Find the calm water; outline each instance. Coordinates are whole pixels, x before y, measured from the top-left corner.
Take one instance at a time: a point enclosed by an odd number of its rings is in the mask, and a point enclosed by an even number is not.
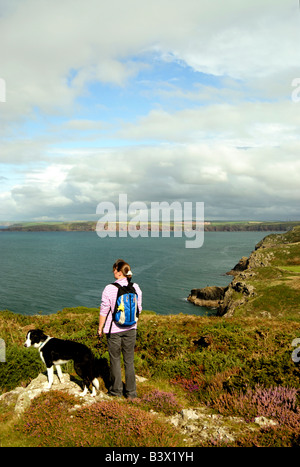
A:
[[[95,232],[0,232],[1,273],[0,290],[0,310],[8,309],[21,314],[50,314],[67,307],[79,306],[99,307],[103,287],[108,283],[113,282],[112,265],[117,258],[123,258],[131,265],[134,281],[139,284],[143,292],[143,308],[155,311],[160,314],[182,313],[203,315],[209,311],[204,308],[196,307],[185,300],[191,289],[211,285],[225,286],[229,284],[233,277],[224,275],[244,256],[248,256],[260,240],[268,234],[267,232],[205,232],[204,245],[198,249],[185,249],[185,237],[179,238],[108,238],[100,239]]]

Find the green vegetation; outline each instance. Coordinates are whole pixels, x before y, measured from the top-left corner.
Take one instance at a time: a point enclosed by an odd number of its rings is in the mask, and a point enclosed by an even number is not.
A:
[[[253,264],[244,273],[242,280],[246,280],[248,286],[253,286],[255,291],[254,296],[248,300],[236,310],[235,316],[256,316],[285,317],[289,319],[300,319],[300,227],[296,227],[285,234],[269,235],[259,243],[257,248],[250,258],[250,264]]]
[[[83,407],[75,411],[69,411],[78,402],[77,398],[58,391],[54,391],[49,394],[45,393],[34,400],[29,411],[25,413],[24,418],[17,423],[15,427],[22,437],[25,436],[38,446],[65,447],[94,447],[103,446],[110,447],[121,446],[142,447],[149,446],[153,447],[173,445],[178,447],[183,441],[182,436],[166,424],[159,420],[154,420],[150,413],[128,404],[123,404],[113,401],[107,401]]]
[[[244,231],[242,230],[251,231],[286,231],[291,229],[297,226],[299,226],[300,222],[296,221],[289,221],[285,222],[279,221],[270,222],[262,221],[213,221],[208,225],[206,226],[206,230],[213,230]]]
[[[276,420],[283,411],[286,420],[271,428],[268,437],[263,428],[245,436],[242,430],[234,445],[267,445],[279,435],[283,446],[298,445],[300,440],[299,411],[299,401],[295,399],[293,407],[274,410],[275,418],[261,403],[256,411],[255,401],[264,389],[270,399],[276,392],[299,387],[300,367],[292,361],[292,341],[300,335],[300,320],[280,318],[269,319],[246,317],[221,318],[179,315],[175,316],[162,316],[149,312],[143,312],[139,324],[135,359],[136,373],[149,379],[144,383],[138,383],[139,399],[130,402],[125,400],[96,403],[90,408],[81,408],[71,419],[69,410],[73,397],[54,391],[38,397],[28,410],[18,420],[13,417],[12,407],[0,404],[0,439],[3,446],[64,445],[68,446],[91,445],[114,446],[118,439],[119,446],[131,446],[138,430],[141,446],[184,446],[183,438],[175,427],[163,421],[164,417],[177,413],[182,409],[204,405],[217,413],[245,416],[245,399],[251,410],[246,417],[250,423],[262,414]],[[17,386],[26,385],[43,370],[37,350],[25,349],[23,344],[27,331],[32,327],[42,328],[47,333],[56,337],[74,339],[87,344],[98,358],[108,358],[106,340],[98,341],[96,334],[99,310],[83,308],[68,308],[54,315],[40,316],[23,316],[7,312],[0,312],[0,334],[7,344],[7,363],[0,364],[0,377],[1,391],[5,392]],[[214,445],[217,440],[205,441],[193,441],[197,445]],[[160,415],[154,419],[149,411],[153,410]],[[122,429],[127,426],[127,435],[122,438]],[[103,436],[107,431],[111,436]],[[101,387],[105,391],[104,382]]]
[[[182,315],[160,315],[144,310],[139,320],[135,358],[136,374],[147,378],[146,382],[138,384],[138,399],[133,401],[119,400],[97,402],[74,411],[70,410],[74,405],[74,397],[55,390],[36,398],[29,408],[18,419],[14,414],[13,405],[0,401],[0,445],[5,446],[235,446],[300,446],[300,404],[299,391],[300,365],[292,357],[292,351],[300,353],[292,344],[300,335],[299,285],[300,247],[300,227],[286,234],[266,237],[257,251],[247,275],[247,284],[254,286],[255,294],[236,308],[234,315],[229,317]],[[98,310],[80,307],[65,309],[53,315],[25,316],[6,311],[0,312],[0,336],[6,343],[6,363],[0,363],[0,393],[9,391],[17,386],[25,386],[44,369],[37,351],[23,348],[26,332],[32,328],[40,328],[50,335],[85,343],[90,347],[97,358],[108,360],[106,339],[99,341],[96,335],[98,324]],[[204,407],[213,416],[222,417],[231,424],[242,418],[245,425],[239,425],[234,439],[220,440],[217,436],[209,438],[185,435],[168,422],[168,417],[178,414],[181,409]],[[271,426],[261,427],[254,423],[257,416],[273,421]],[[72,365],[68,364],[67,371],[74,374]],[[101,390],[106,391],[104,382],[100,380]]]
[[[74,221],[70,222],[27,222],[14,224],[2,230],[13,231],[94,231],[95,229],[96,223],[92,221]]]
[[[300,273],[300,266],[296,265],[298,266],[282,266],[281,269],[283,269],[287,271],[298,273]]]

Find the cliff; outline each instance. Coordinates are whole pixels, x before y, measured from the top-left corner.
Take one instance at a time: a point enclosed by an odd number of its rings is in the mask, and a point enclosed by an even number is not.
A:
[[[217,309],[216,315],[229,317],[235,314],[244,315],[267,316],[265,317],[279,316],[300,317],[300,227],[295,227],[290,231],[283,234],[273,234],[269,235],[256,245],[255,249],[248,258],[242,257],[238,264],[226,274],[234,276],[232,282],[226,287],[208,287],[191,290],[188,300],[196,305]]]

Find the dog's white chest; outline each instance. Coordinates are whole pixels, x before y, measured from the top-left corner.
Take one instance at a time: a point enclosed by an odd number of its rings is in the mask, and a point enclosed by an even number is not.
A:
[[[58,359],[58,360],[52,362],[56,365],[59,365],[67,363],[69,360]]]

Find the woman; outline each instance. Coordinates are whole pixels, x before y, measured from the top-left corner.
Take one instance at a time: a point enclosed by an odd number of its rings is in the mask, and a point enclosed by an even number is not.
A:
[[[110,383],[109,394],[112,396],[123,396],[123,387],[121,375],[121,351],[123,356],[125,371],[125,397],[132,399],[137,397],[134,364],[134,350],[136,339],[136,335],[137,323],[130,326],[118,326],[112,319],[112,314],[114,310],[118,292],[118,288],[112,284],[108,284],[105,288],[102,294],[99,323],[98,335],[102,337],[104,332],[106,334],[110,359]],[[123,286],[130,284],[132,275],[129,264],[119,258],[113,265],[113,273],[117,283]],[[140,313],[142,309],[142,292],[137,284],[132,284],[138,296],[138,307]]]

